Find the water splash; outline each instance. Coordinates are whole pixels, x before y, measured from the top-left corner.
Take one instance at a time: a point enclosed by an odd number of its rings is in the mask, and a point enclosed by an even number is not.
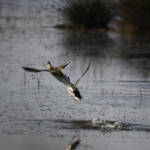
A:
[[[90,129],[94,129],[109,130],[134,130],[132,126],[131,125],[122,123],[118,121],[117,121],[101,120],[97,117],[93,118],[91,120],[83,121],[84,120],[80,121],[75,121],[72,123],[78,124],[81,128]]]
[[[94,127],[95,126],[102,128],[100,129],[109,130],[113,129],[128,130],[133,130],[133,128],[131,126],[127,125],[124,124],[118,121],[110,121],[100,120],[97,116],[96,118],[92,118],[91,121]]]

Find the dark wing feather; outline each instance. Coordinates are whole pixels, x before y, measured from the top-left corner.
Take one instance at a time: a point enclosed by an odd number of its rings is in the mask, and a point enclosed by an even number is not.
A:
[[[88,70],[90,66],[90,62],[87,68],[80,78],[78,79],[74,85],[76,88],[76,86],[79,81],[84,75]]]
[[[62,70],[69,66],[78,56],[75,57],[75,58],[71,60],[66,63],[65,63],[62,65],[56,68],[59,70]]]
[[[36,73],[44,71],[49,72],[48,68],[47,70],[40,70],[32,68],[22,67],[23,69],[27,71]]]

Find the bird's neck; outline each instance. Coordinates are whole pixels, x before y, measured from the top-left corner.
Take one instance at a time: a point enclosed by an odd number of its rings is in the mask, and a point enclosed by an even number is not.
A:
[[[51,68],[51,64],[46,65],[50,68],[49,69]]]

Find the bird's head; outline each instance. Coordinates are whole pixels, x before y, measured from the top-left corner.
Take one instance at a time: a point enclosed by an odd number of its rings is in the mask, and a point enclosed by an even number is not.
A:
[[[50,68],[51,67],[51,63],[48,61],[47,60],[44,64],[44,67],[46,65]]]

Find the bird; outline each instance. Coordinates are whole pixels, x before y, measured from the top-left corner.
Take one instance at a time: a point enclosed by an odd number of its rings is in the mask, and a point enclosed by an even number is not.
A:
[[[21,67],[26,71],[32,72],[36,73],[44,71],[48,72],[52,75],[58,80],[67,86],[67,90],[69,94],[73,97],[76,102],[77,102],[78,98],[81,102],[82,97],[77,87],[76,86],[79,81],[87,71],[89,69],[90,65],[90,62],[88,67],[81,77],[77,80],[75,84],[73,84],[70,82],[70,78],[66,75],[62,73],[62,69],[63,70],[69,66],[78,56],[75,57],[75,58],[71,60],[66,63],[63,64],[58,67],[56,67],[52,66],[50,62],[48,61],[47,60],[44,64],[44,66],[46,65],[50,68],[48,69],[43,70],[33,69],[35,68]]]

